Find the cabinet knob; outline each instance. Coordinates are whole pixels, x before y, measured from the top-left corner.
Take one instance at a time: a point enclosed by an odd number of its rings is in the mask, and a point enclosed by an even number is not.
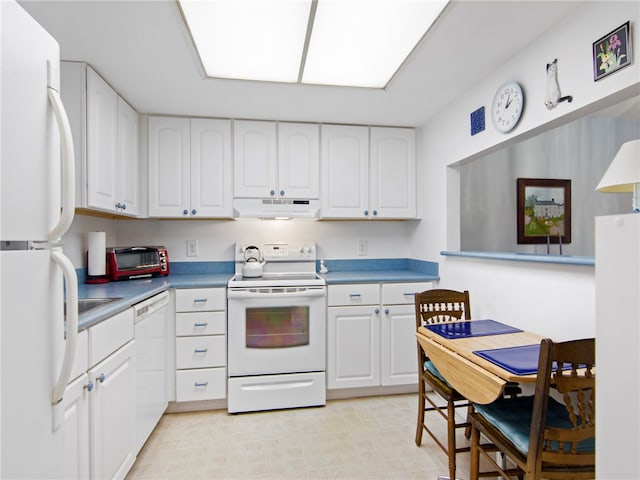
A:
[[[369,214],[368,210],[365,210],[364,213],[365,216],[368,216]]]
[[[187,209],[184,209],[183,211],[183,215],[188,215],[188,213],[189,213]]]
[[[124,204],[121,204],[121,208],[124,210],[126,210],[127,206],[126,208],[126,204],[122,203]]]
[[[196,215],[197,211],[196,209],[192,209],[191,213],[192,215]]]
[[[284,196],[285,195],[285,191],[283,190],[280,191],[280,196]]]
[[[386,314],[384,315],[389,315],[389,309],[385,309],[384,313]]]
[[[101,373],[97,378],[96,376],[96,381],[98,381],[103,384],[106,378],[104,373]]]
[[[374,216],[377,216],[378,214],[377,210],[374,210],[373,213]]]
[[[270,193],[271,196],[275,196],[275,191],[273,190],[271,190]]]
[[[115,208],[118,209],[122,208],[121,207],[121,205],[119,202],[115,204]]]
[[[93,390],[94,386],[93,382],[91,381],[89,381],[85,386],[84,384],[83,388],[90,392]]]
[[[376,308],[375,311],[374,309],[375,314],[379,314],[380,310]]]

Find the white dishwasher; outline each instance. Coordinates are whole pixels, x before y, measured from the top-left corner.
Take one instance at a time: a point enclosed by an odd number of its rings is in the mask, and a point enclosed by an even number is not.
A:
[[[168,405],[167,358],[167,320],[169,294],[165,291],[139,303],[134,305],[136,361],[136,454],[140,450],[158,422]]]

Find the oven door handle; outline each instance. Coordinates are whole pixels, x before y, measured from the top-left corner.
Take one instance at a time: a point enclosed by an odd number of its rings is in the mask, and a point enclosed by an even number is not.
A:
[[[285,288],[282,289],[276,288],[248,290],[240,290],[228,289],[228,298],[276,298],[309,297],[322,297],[326,296],[326,289],[322,286],[321,288],[313,289],[295,290],[289,291]]]

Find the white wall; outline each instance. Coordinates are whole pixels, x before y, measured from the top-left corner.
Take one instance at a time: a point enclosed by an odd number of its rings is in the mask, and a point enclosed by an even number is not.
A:
[[[65,252],[77,268],[86,266],[86,239],[88,231],[107,231],[107,246],[144,245],[164,245],[168,248],[170,261],[233,261],[233,246],[235,242],[257,238],[269,240],[315,240],[318,248],[317,253],[319,259],[346,259],[405,258],[409,256],[409,240],[416,221],[318,221],[302,219],[286,220],[250,220],[218,221],[206,220],[194,221],[145,219],[141,220],[115,220],[77,215],[71,229],[63,239]],[[186,257],[186,240],[198,240],[199,257]],[[358,240],[367,240],[368,256],[358,256]]]
[[[595,40],[627,21],[631,21],[632,43],[635,48],[640,44],[640,31],[636,28],[640,14],[637,2],[585,2],[567,18],[558,19],[558,24],[514,58],[504,60],[490,77],[479,80],[475,89],[462,93],[457,101],[420,128],[421,157],[418,168],[419,215],[423,218],[413,234],[410,257],[440,262],[441,286],[471,290],[473,315],[502,320],[559,340],[565,337],[593,336],[595,332],[594,296],[595,288],[593,268],[555,265],[542,266],[530,263],[464,259],[440,256],[441,250],[459,250],[459,186],[457,170],[451,166],[539,133],[544,130],[572,120],[589,111],[602,108],[604,99],[613,95],[618,100],[640,93],[640,70],[637,57],[633,64],[595,83],[592,74],[591,47]],[[510,78],[521,83],[526,96],[524,112],[519,125],[509,134],[500,134],[493,127],[488,113],[494,93],[501,84]],[[573,103],[561,103],[555,110],[548,111],[543,103],[545,90],[546,63],[558,58],[560,87],[563,95],[573,95]],[[470,137],[469,115],[481,105],[487,110],[486,131]],[[516,188],[510,184],[504,186],[505,190]]]

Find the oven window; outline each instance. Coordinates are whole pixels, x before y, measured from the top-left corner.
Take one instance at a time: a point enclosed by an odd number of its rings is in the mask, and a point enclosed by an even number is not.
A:
[[[309,345],[309,306],[295,306],[293,307],[259,307],[246,309],[246,348],[282,348]]]

